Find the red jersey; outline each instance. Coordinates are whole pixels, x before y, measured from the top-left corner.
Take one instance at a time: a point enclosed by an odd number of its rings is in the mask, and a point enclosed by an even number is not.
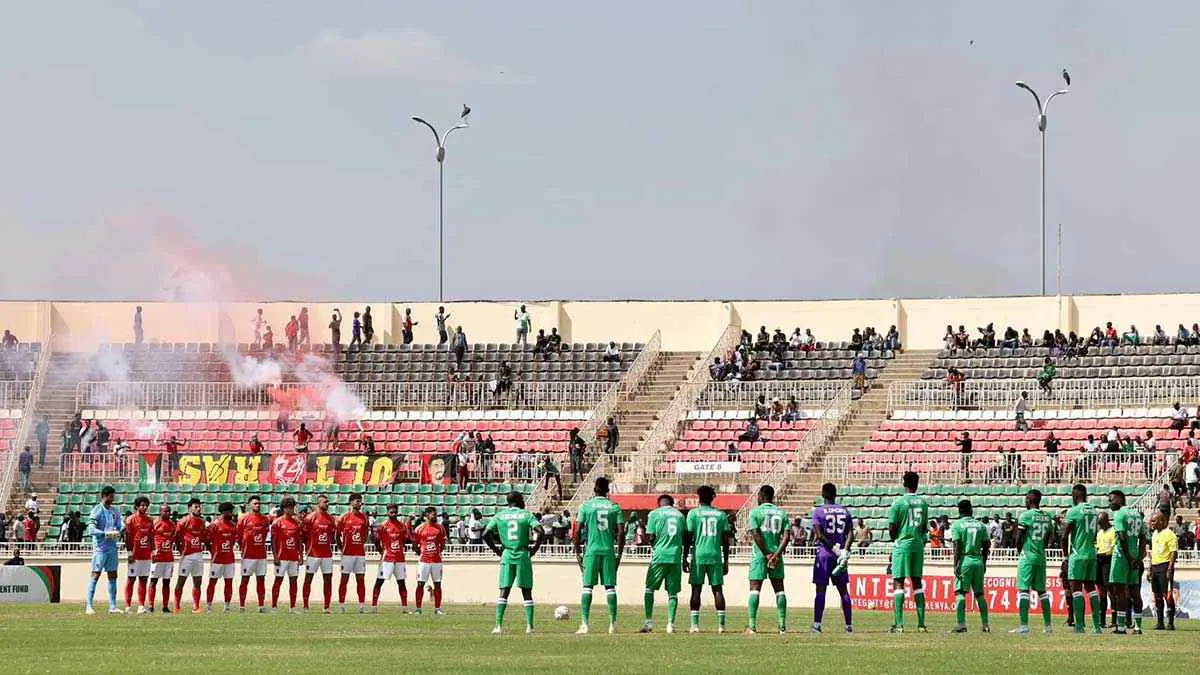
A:
[[[207,541],[207,524],[202,518],[188,515],[184,517],[177,525],[177,538],[181,546],[181,556],[204,552]]]
[[[446,541],[446,532],[440,525],[425,523],[417,527],[413,534],[413,539],[416,543],[420,552],[420,562],[429,563],[442,563],[441,553]]]
[[[334,541],[335,525],[334,518],[327,513],[316,511],[308,516],[304,524],[304,531],[306,546],[306,555],[318,558],[327,558],[332,557],[332,549]]]
[[[234,548],[238,538],[238,528],[235,522],[222,517],[213,522],[208,529],[208,540],[212,550],[212,564],[231,564],[235,562]]]
[[[174,562],[174,546],[176,538],[176,524],[168,519],[157,518],[153,526],[153,539],[154,545],[153,562]]]
[[[238,545],[242,552],[242,559],[259,560],[266,558],[266,544],[270,523],[269,519],[261,514],[247,513],[237,522],[237,533]]]
[[[303,529],[301,523],[293,517],[281,516],[271,524],[271,534],[273,555],[281,561],[299,561],[302,548]]]
[[[387,519],[378,529],[377,534],[384,562],[405,563],[405,549],[410,535],[408,526],[405,521]]]
[[[155,549],[155,523],[147,516],[135,512],[126,521],[127,548],[132,554],[132,559],[138,561],[151,560]]]
[[[302,447],[307,446],[313,435],[308,429],[298,429],[294,434],[297,447]]]
[[[364,556],[366,543],[369,535],[369,521],[366,515],[360,512],[349,511],[338,520],[337,529],[341,542],[342,554],[346,556]]]

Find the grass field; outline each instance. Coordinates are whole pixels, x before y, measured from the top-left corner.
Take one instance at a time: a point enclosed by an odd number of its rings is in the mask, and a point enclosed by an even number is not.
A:
[[[0,672],[198,672],[277,672],[411,669],[420,672],[490,671],[525,672],[608,671],[745,672],[786,669],[825,672],[995,672],[1017,669],[1022,672],[1078,672],[1169,672],[1195,662],[1200,623],[1186,620],[1174,634],[1149,631],[1143,636],[1076,636],[1059,624],[1049,637],[1037,629],[1029,639],[1007,634],[1016,624],[1015,616],[995,615],[992,635],[978,633],[978,618],[972,616],[968,635],[947,635],[952,616],[930,613],[930,634],[887,635],[892,615],[878,612],[857,612],[855,635],[840,632],[840,613],[835,604],[825,636],[808,634],[811,610],[792,611],[793,634],[776,635],[774,609],[760,612],[760,635],[743,636],[745,610],[730,611],[730,634],[715,635],[715,616],[707,608],[702,618],[703,635],[664,634],[659,623],[654,634],[640,636],[641,607],[621,607],[618,636],[604,634],[606,615],[602,602],[593,612],[593,635],[575,637],[577,607],[571,606],[572,620],[553,621],[551,607],[539,607],[538,634],[525,636],[520,602],[509,609],[504,636],[489,635],[495,615],[491,606],[452,606],[445,617],[403,615],[393,606],[376,615],[274,615],[244,614],[121,616],[84,616],[80,607],[0,606]],[[686,625],[686,607],[681,607],[679,619]],[[655,617],[662,621],[664,608],[659,606]]]

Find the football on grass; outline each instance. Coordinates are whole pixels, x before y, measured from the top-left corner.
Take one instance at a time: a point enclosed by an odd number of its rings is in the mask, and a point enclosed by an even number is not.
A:
[[[568,619],[570,615],[568,607],[564,605],[560,605],[555,608],[554,614],[555,620],[564,620]]]

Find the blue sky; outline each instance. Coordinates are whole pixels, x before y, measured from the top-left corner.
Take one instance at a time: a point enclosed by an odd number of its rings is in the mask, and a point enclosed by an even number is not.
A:
[[[1200,7],[1197,3],[1057,2],[681,2],[215,2],[11,3],[0,31],[0,231],[12,251],[0,271],[6,298],[156,298],[175,272],[221,276],[222,293],[247,299],[312,298],[431,299],[437,293],[436,174],[431,137],[409,115],[451,125],[463,103],[472,105],[471,128],[451,138],[447,161],[447,298],[828,298],[1037,293],[1038,283],[1038,143],[1032,99],[1012,85],[1023,78],[1041,91],[1060,87],[1063,66],[1073,74],[1072,93],[1053,102],[1049,128],[1050,289],[1055,223],[1064,227],[1065,292],[1198,291],[1191,250],[1194,182],[1200,158],[1193,65],[1200,54]]]

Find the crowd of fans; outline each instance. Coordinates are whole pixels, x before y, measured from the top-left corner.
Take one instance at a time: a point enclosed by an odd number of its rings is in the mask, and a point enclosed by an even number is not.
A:
[[[743,329],[738,345],[728,351],[724,357],[715,357],[709,368],[712,379],[716,381],[753,381],[762,370],[783,370],[787,352],[811,352],[817,350],[818,342],[810,329],[795,328],[790,337],[777,327],[772,334],[762,325],[756,336]],[[884,336],[871,327],[853,329],[847,348],[855,353],[851,368],[856,387],[865,391],[866,363],[866,352],[874,352],[900,349],[901,345],[897,328],[893,325]]]
[[[1143,337],[1135,325],[1130,325],[1128,330],[1119,333],[1110,321],[1103,328],[1096,326],[1085,338],[1072,331],[1065,334],[1060,330],[1045,330],[1040,338],[1035,339],[1026,327],[1019,333],[1011,326],[1006,327],[1002,335],[998,334],[993,323],[976,328],[977,336],[973,337],[962,324],[955,330],[952,325],[947,325],[943,340],[945,348],[953,354],[977,349],[1049,347],[1051,356],[1064,356],[1069,358],[1088,355],[1088,350],[1103,347],[1134,346],[1146,345],[1159,346],[1181,345],[1186,346],[1200,345],[1200,324],[1193,323],[1190,330],[1181,323],[1173,335],[1168,335],[1161,325],[1156,325],[1154,330],[1149,336]]]

